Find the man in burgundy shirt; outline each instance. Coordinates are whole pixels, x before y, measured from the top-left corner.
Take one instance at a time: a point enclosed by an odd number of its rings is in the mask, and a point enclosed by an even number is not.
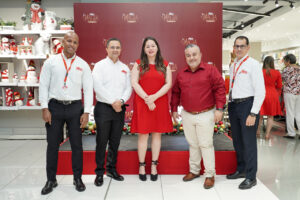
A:
[[[185,57],[188,66],[179,71],[176,78],[175,83],[172,89],[171,108],[174,121],[176,122],[179,115],[177,112],[177,108],[180,103],[183,107],[181,114],[185,136],[189,144],[190,156],[189,160],[190,172],[184,176],[183,181],[190,181],[200,176],[200,169],[201,155],[203,158],[205,169],[205,177],[204,188],[208,189],[214,186],[215,166],[215,161],[213,141],[214,124],[222,119],[223,111],[223,107],[226,102],[225,85],[224,81],[220,73],[215,66],[200,61],[202,56],[199,46],[192,44],[188,44],[185,49]]]

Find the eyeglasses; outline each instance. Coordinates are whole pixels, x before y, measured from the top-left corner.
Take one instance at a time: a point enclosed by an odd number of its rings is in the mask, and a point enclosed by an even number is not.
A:
[[[236,49],[240,49],[238,48],[243,49],[247,47],[247,45],[246,45],[234,45],[235,50]]]

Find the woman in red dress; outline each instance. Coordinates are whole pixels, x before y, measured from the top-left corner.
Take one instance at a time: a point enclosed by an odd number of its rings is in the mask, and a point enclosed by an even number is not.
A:
[[[281,95],[282,81],[280,72],[274,69],[274,60],[272,56],[267,56],[264,61],[263,66],[263,72],[266,91],[266,94],[265,99],[261,108],[260,115],[261,115],[258,130],[256,135],[260,136],[260,128],[262,123],[263,117],[261,116],[266,115],[267,117],[266,134],[265,139],[269,139],[270,137],[270,132],[273,125],[273,117],[277,115],[282,115],[281,106],[280,107],[279,96]]]
[[[139,176],[140,180],[144,181],[146,180],[145,165],[145,155],[146,155],[149,133],[151,133],[152,138],[151,145],[152,153],[151,176],[151,181],[156,181],[158,176],[156,167],[158,163],[158,159],[161,145],[161,133],[172,132],[173,128],[172,122],[169,110],[168,96],[168,92],[172,84],[172,74],[167,62],[163,60],[158,43],[154,37],[146,37],[143,42],[140,59],[137,60],[132,69],[131,80],[132,86],[135,92],[133,107],[133,113],[131,127],[131,133],[138,133],[138,142],[139,172]]]

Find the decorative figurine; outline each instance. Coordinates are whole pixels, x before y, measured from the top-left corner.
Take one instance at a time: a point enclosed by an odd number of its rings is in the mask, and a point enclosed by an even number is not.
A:
[[[49,55],[50,52],[49,47],[49,42],[51,35],[50,33],[46,32],[42,32],[40,35],[40,36],[37,40],[34,45],[35,49],[35,55],[42,56]]]
[[[36,71],[35,64],[33,60],[30,60],[27,71],[26,72],[26,77],[25,79],[27,84],[33,84],[38,82]]]
[[[6,99],[6,106],[13,106],[13,93],[11,88],[7,88],[5,91]]]
[[[6,69],[2,71],[1,73],[2,79],[1,77],[1,82],[8,83],[9,81],[8,73],[8,69]]]
[[[53,46],[54,44],[53,48],[54,49],[52,49],[54,54],[58,54],[62,52],[63,51],[63,47],[59,39],[54,39],[53,42]]]
[[[20,94],[21,93],[17,92],[12,93],[14,94],[14,102],[15,106],[23,106],[23,102],[24,98],[22,98],[21,99]]]
[[[43,22],[44,28],[44,30],[55,30],[57,25],[56,17],[56,13],[51,11],[45,11],[45,18]]]

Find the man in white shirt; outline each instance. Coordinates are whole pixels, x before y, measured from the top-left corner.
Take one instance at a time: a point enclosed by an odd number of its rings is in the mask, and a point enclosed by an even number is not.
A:
[[[236,58],[230,68],[230,86],[228,110],[231,127],[233,143],[237,157],[237,168],[236,172],[227,175],[228,179],[246,178],[239,186],[240,189],[249,189],[256,185],[257,159],[257,148],[256,131],[258,126],[259,116],[259,112],[265,96],[265,88],[262,67],[259,62],[248,56],[248,52],[250,48],[248,38],[244,36],[240,36],[235,39],[234,48],[236,54]]]
[[[59,145],[61,143],[63,127],[66,122],[69,132],[69,134],[72,151],[72,166],[74,178],[73,184],[75,185],[77,191],[85,191],[85,186],[81,179],[83,162],[82,135],[81,128],[85,127],[88,121],[89,112],[91,108],[93,100],[93,90],[91,70],[88,64],[82,59],[75,54],[79,44],[79,39],[77,34],[73,32],[68,32],[64,37],[63,41],[64,49],[61,54],[55,55],[46,60],[41,71],[39,91],[40,97],[40,101],[42,108],[42,116],[45,123],[47,134],[47,162],[46,166],[47,180],[46,184],[41,192],[44,195],[52,192],[53,188],[57,186],[56,176]],[[82,97],[82,88],[84,93],[84,109],[81,101]]]
[[[94,110],[94,115],[97,128],[96,145],[96,162],[97,166],[95,170],[96,176],[94,183],[97,187],[103,185],[103,175],[105,172],[105,168],[104,168],[106,147],[108,142],[108,149],[106,166],[106,175],[118,181],[123,181],[124,179],[116,170],[117,155],[124,124],[124,117],[126,108],[124,103],[130,98],[132,90],[130,79],[130,69],[123,63],[119,59],[121,51],[121,44],[119,39],[115,38],[111,38],[107,42],[106,48],[107,54],[106,58],[96,63],[92,73],[94,86],[94,90],[96,94],[97,103]]]

